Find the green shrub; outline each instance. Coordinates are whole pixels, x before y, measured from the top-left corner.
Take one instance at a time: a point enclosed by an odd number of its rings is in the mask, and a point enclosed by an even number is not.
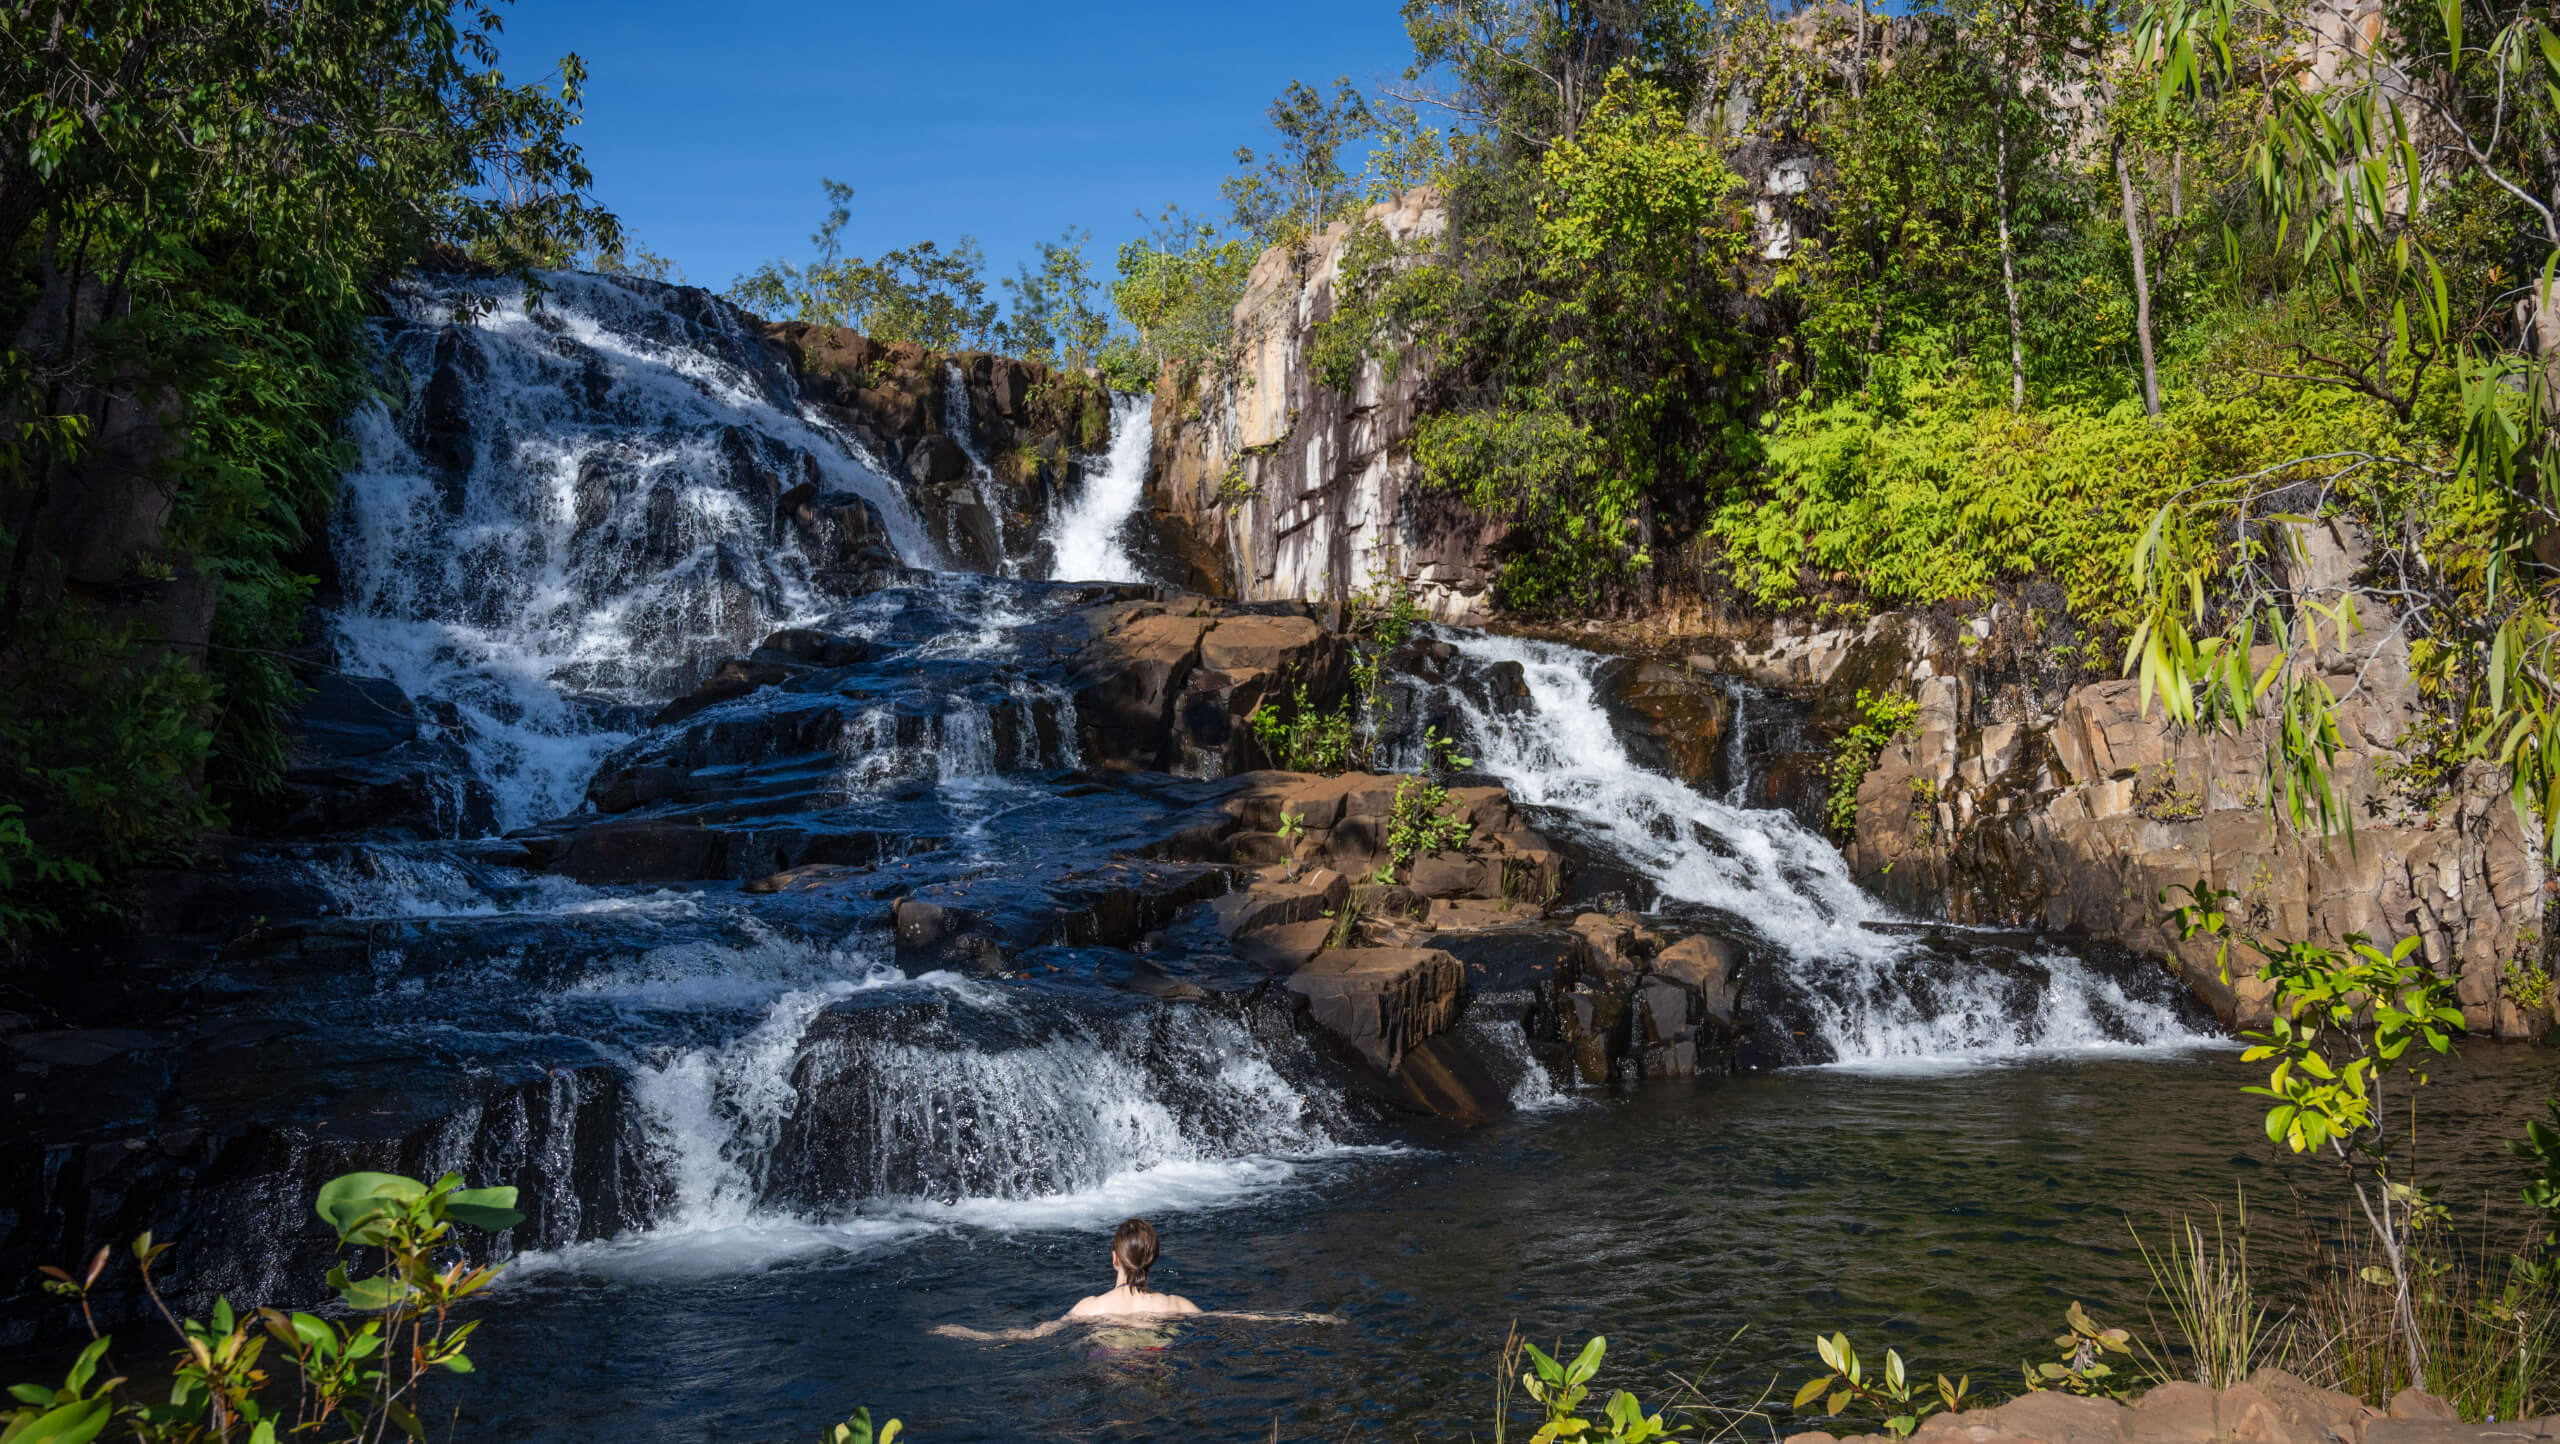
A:
[[[1338,774],[1350,766],[1354,728],[1347,701],[1328,711],[1315,708],[1304,685],[1299,685],[1285,713],[1266,698],[1247,718],[1254,737],[1274,766],[1286,771]]]
[[[2135,619],[2124,577],[2132,549],[2158,508],[2174,495],[2301,456],[2361,447],[2396,452],[2408,445],[2380,407],[2329,389],[2276,386],[2232,397],[2180,392],[2156,422],[2134,401],[2057,401],[2021,412],[1970,373],[1951,368],[1910,381],[1897,407],[1859,394],[1782,414],[1767,436],[1767,480],[1722,504],[1708,523],[1737,587],[1762,606],[1787,607],[1807,600],[1806,573],[1825,583],[1838,577],[1878,604],[1909,607],[1988,596],[1996,582],[2048,575],[2061,585],[2071,614],[2086,625],[2127,630]]]
[[[1916,700],[1859,689],[1856,700],[1859,720],[1834,743],[1832,756],[1826,768],[1829,786],[1825,817],[1834,831],[1846,836],[1855,832],[1857,817],[1857,795],[1864,778],[1884,750],[1916,721],[1918,708]]]
[[[1473,822],[1449,811],[1451,803],[1446,787],[1434,781],[1400,777],[1390,811],[1387,837],[1389,862],[1379,870],[1377,881],[1393,882],[1397,873],[1408,873],[1415,858],[1432,853],[1463,849],[1473,837]]]
[[[478,1323],[454,1320],[454,1307],[494,1283],[498,1269],[453,1260],[457,1225],[495,1233],[521,1222],[514,1188],[465,1189],[454,1173],[429,1184],[392,1174],[358,1173],[335,1178],[317,1192],[315,1210],[353,1257],[379,1259],[380,1271],[357,1278],[343,1262],[327,1275],[347,1314],[342,1318],[265,1307],[242,1311],[218,1297],[204,1319],[176,1317],[160,1294],[151,1269],[172,1246],[143,1234],[130,1248],[144,1288],[178,1337],[165,1402],[144,1403],[123,1376],[100,1377],[113,1339],[96,1333],[57,1387],[21,1383],[8,1391],[20,1407],[5,1415],[7,1440],[36,1444],[85,1444],[110,1428],[146,1444],[194,1444],[205,1439],[270,1444],[286,1434],[365,1441],[387,1438],[392,1430],[423,1439],[423,1392],[433,1375],[472,1373],[466,1347]],[[77,1301],[88,1318],[88,1295],[107,1269],[112,1250],[102,1246],[81,1276],[51,1266],[43,1270],[46,1291]]]

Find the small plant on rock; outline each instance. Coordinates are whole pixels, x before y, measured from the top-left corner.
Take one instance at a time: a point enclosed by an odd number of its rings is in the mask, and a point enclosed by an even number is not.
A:
[[[2090,1319],[2080,1303],[2074,1300],[2066,1312],[2066,1331],[2054,1338],[2055,1347],[2062,1352],[2056,1360],[2022,1364],[2023,1380],[2030,1391],[2058,1390],[2084,1396],[2112,1397],[2123,1392],[2123,1385],[2109,1385],[2117,1370],[2103,1361],[2105,1353],[2131,1354],[2130,1334],[2124,1329],[2103,1329]]]
[[[2503,990],[2508,998],[2529,1014],[2541,1012],[2549,1007],[2552,994],[2552,975],[2541,968],[2520,960],[2510,960],[2502,971]]]
[[[1898,1351],[1888,1349],[1882,1376],[1869,1376],[1844,1333],[1836,1333],[1828,1337],[1816,1336],[1816,1350],[1827,1372],[1806,1382],[1797,1392],[1793,1406],[1800,1413],[1820,1399],[1827,1417],[1847,1417],[1854,1408],[1880,1416],[1884,1430],[1897,1437],[1908,1437],[1929,1414],[1961,1411],[1969,1400],[1969,1375],[1950,1382],[1942,1373],[1936,1377],[1934,1392],[1912,1382]]]
[[[1296,690],[1286,715],[1267,700],[1257,706],[1248,718],[1254,737],[1270,760],[1282,770],[1333,775],[1346,770],[1352,759],[1354,728],[1347,703],[1325,712],[1315,708],[1303,683]]]
[[[1366,915],[1366,907],[1356,890],[1338,907],[1322,914],[1331,922],[1325,945],[1326,949],[1340,949],[1355,946],[1358,940],[1360,927]]]
[[[1610,1396],[1599,1420],[1585,1418],[1580,1410],[1589,1393],[1589,1381],[1596,1373],[1605,1354],[1606,1337],[1594,1336],[1570,1363],[1563,1363],[1531,1344],[1523,1344],[1532,1368],[1520,1376],[1521,1385],[1542,1407],[1546,1417],[1530,1444],[1551,1444],[1555,1441],[1607,1441],[1611,1444],[1639,1444],[1684,1432],[1684,1426],[1666,1424],[1662,1414],[1645,1415],[1635,1395],[1621,1389]]]
[[[1463,849],[1473,837],[1473,822],[1446,810],[1452,806],[1447,789],[1439,783],[1400,777],[1390,813],[1387,839],[1389,859],[1379,870],[1378,881],[1391,883],[1397,873],[1408,871],[1415,858],[1430,853]]]
[[[1880,694],[1861,688],[1856,697],[1859,720],[1836,741],[1826,773],[1830,785],[1825,815],[1832,829],[1843,836],[1854,832],[1857,820],[1857,794],[1861,783],[1886,748],[1918,719],[1917,701],[1888,693]]]

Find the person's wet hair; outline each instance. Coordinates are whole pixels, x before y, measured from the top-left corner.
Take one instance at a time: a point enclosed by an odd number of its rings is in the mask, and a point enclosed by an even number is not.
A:
[[[1147,1287],[1149,1272],[1158,1255],[1158,1235],[1146,1220],[1132,1218],[1119,1225],[1113,1237],[1112,1248],[1113,1257],[1126,1273],[1130,1287],[1142,1290]]]

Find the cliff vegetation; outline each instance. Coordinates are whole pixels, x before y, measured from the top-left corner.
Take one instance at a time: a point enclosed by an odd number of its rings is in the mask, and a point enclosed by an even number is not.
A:
[[[241,800],[273,786],[283,756],[278,718],[301,694],[289,665],[317,568],[315,537],[339,487],[342,425],[373,387],[365,329],[373,282],[419,262],[519,270],[621,245],[615,222],[584,195],[589,178],[568,135],[578,121],[580,61],[567,56],[543,83],[511,86],[495,68],[500,11],[478,0],[192,0],[156,5],[50,0],[0,11],[0,301],[8,340],[0,364],[0,825],[0,936],[19,941],[113,906],[115,884],[135,869],[169,862]]]

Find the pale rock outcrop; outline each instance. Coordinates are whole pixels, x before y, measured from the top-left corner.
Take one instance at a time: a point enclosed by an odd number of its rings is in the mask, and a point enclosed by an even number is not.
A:
[[[2560,1437],[2560,1419],[2548,1418],[2486,1424],[2461,1423],[2445,1402],[2413,1389],[2403,1390],[2386,1409],[2376,1410],[2345,1394],[2320,1388],[2282,1369],[2260,1368],[2244,1382],[2219,1390],[2180,1380],[2157,1386],[2132,1403],[2053,1392],[2033,1392],[1995,1407],[1929,1416],[1911,1437],[1920,1444],[2540,1444]],[[1888,1435],[1851,1435],[1845,1441],[1825,1431],[1789,1435],[1786,1444],[1893,1444]]]
[[[1489,610],[1494,548],[1504,530],[1451,497],[1424,493],[1410,449],[1423,375],[1410,357],[1366,359],[1347,395],[1321,383],[1309,360],[1316,326],[1336,313],[1341,265],[1358,222],[1343,220],[1296,248],[1274,247],[1259,257],[1235,313],[1236,374],[1226,386],[1207,379],[1187,390],[1170,369],[1158,386],[1152,420],[1156,446],[1145,500],[1162,549],[1190,586],[1247,600],[1341,601],[1392,576],[1408,580],[1425,610],[1446,621],[1477,617]],[[1427,244],[1446,230],[1446,213],[1436,192],[1425,186],[1363,213],[1400,245]]]

